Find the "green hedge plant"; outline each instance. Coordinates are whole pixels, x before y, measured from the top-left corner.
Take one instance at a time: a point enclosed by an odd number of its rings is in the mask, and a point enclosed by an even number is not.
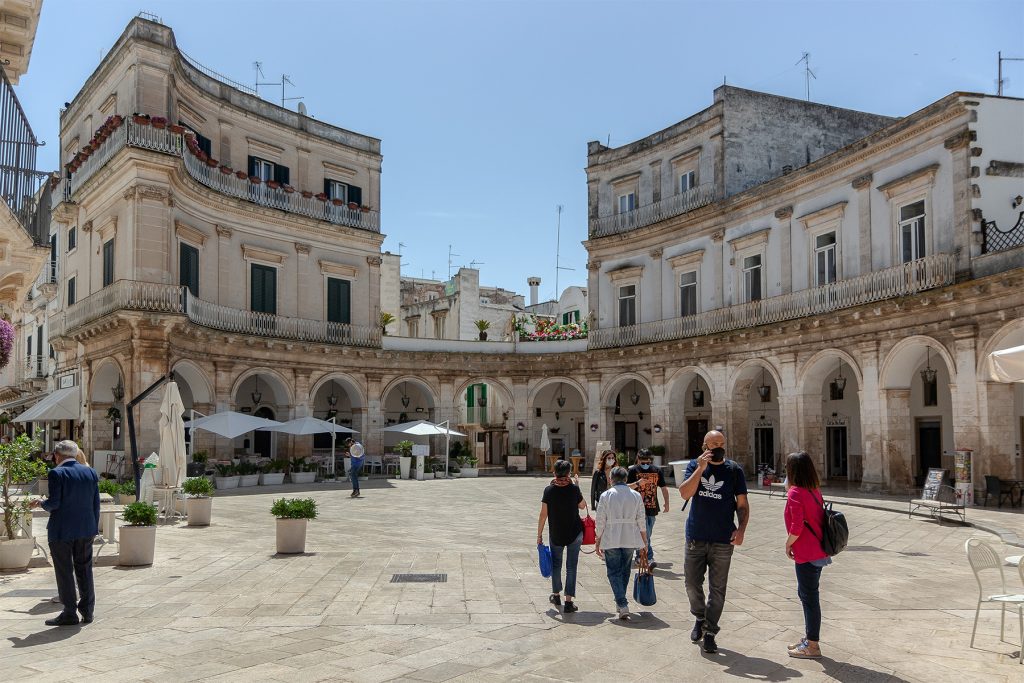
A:
[[[317,507],[316,503],[312,498],[296,499],[287,499],[284,498],[275,500],[271,508],[271,514],[280,519],[315,519],[317,516]]]
[[[214,489],[213,484],[205,477],[194,477],[183,480],[182,489],[183,493],[191,497],[209,497],[213,495]]]
[[[101,479],[98,483],[98,488],[100,493],[105,493],[113,496],[119,494],[119,485],[116,481],[108,479]]]
[[[134,480],[129,480],[122,483],[118,486],[118,493],[126,495],[136,495],[136,489]]]
[[[135,502],[124,507],[123,517],[127,525],[132,526],[155,526],[157,521],[157,511],[156,506],[145,502]]]
[[[15,538],[21,518],[30,514],[29,498],[24,496],[14,496],[14,484],[25,484],[47,475],[48,471],[45,464],[33,456],[42,446],[38,440],[33,440],[24,435],[20,435],[10,443],[0,445],[0,483],[1,491],[0,504],[3,508],[3,533],[9,538]]]

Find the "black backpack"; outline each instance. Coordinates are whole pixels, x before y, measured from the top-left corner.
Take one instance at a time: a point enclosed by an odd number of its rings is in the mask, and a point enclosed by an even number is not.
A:
[[[833,503],[826,503],[821,497],[820,501],[824,512],[821,538],[816,534],[805,519],[804,524],[819,541],[824,552],[830,557],[836,555],[847,547],[849,535],[849,530],[845,516],[842,512],[833,510]]]

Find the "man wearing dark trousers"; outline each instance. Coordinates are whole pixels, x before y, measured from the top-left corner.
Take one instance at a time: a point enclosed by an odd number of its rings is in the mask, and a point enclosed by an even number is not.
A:
[[[93,581],[93,541],[98,532],[100,506],[97,474],[93,469],[76,461],[78,446],[74,441],[60,441],[55,448],[56,466],[48,474],[49,498],[41,503],[41,507],[49,512],[48,539],[51,559],[55,572],[59,597],[64,611],[57,617],[45,621],[46,625],[53,626],[74,625],[80,623],[76,610],[76,582],[78,590],[77,610],[83,623],[92,623],[96,596]]]
[[[730,566],[734,548],[742,544],[749,517],[746,482],[742,466],[725,457],[725,437],[720,431],[709,431],[704,440],[704,452],[687,466],[683,483],[678,487],[682,497],[690,502],[690,511],[686,526],[684,581],[692,613],[697,619],[690,637],[693,642],[703,641],[703,650],[709,654],[717,651],[716,635],[719,631],[719,621],[724,607]],[[708,596],[705,602],[704,581],[706,572],[708,576]]]

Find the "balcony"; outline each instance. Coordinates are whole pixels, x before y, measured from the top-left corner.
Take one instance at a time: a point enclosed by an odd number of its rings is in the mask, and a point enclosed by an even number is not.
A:
[[[1024,211],[1021,211],[1015,225],[1009,227],[1005,230],[1000,229],[995,221],[982,221],[983,243],[982,252],[986,254],[1013,249],[1024,246]]]
[[[48,363],[46,356],[40,355],[30,355],[25,357],[17,369],[16,378],[16,382],[20,383],[30,381],[36,379],[45,379],[47,375]]]
[[[685,192],[668,197],[654,203],[639,207],[631,211],[598,218],[591,223],[590,238],[597,238],[631,231],[683,214],[712,203],[715,197],[714,185],[709,183],[696,186]]]
[[[305,197],[299,192],[253,184],[232,174],[225,174],[217,167],[211,167],[187,150],[182,134],[135,123],[126,119],[72,174],[64,201],[76,199],[82,187],[119,152],[126,147],[145,149],[180,158],[186,174],[202,185],[214,191],[259,205],[339,225],[380,233],[380,215],[378,211],[354,209],[318,200],[314,197]]]
[[[590,330],[590,349],[608,348],[660,342],[700,336],[782,322],[808,316],[817,315],[883,300],[910,295],[954,283],[955,257],[949,254],[936,254],[922,259],[835,283],[743,304],[717,309],[694,315],[622,327]]]
[[[88,323],[120,310],[184,315],[194,324],[224,332],[316,343],[371,347],[380,347],[380,328],[282,316],[231,308],[208,302],[195,297],[185,287],[121,280],[93,294],[70,307],[66,311],[51,318],[51,336],[62,336]]]

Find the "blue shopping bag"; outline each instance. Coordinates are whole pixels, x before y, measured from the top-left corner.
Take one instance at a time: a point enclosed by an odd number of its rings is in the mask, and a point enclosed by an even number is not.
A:
[[[550,578],[552,573],[552,561],[550,548],[546,545],[542,544],[538,544],[539,568],[543,577]]]
[[[652,606],[656,604],[656,594],[653,575],[648,568],[643,567],[635,574],[634,582],[633,597],[636,602],[644,606]]]

